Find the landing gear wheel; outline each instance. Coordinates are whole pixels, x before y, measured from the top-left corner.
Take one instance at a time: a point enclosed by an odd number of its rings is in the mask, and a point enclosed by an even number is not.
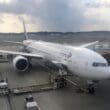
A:
[[[95,93],[95,89],[94,89],[93,85],[89,85],[88,89],[88,93],[93,94]]]
[[[29,65],[28,69],[32,69],[32,64],[30,62]]]

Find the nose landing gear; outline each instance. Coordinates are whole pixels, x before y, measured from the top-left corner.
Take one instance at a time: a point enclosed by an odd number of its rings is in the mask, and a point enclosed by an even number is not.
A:
[[[93,94],[95,93],[95,87],[96,81],[90,80],[87,81],[88,86],[87,87],[88,93]]]
[[[88,93],[93,94],[95,93],[95,90],[94,85],[88,85],[88,89],[87,87]]]

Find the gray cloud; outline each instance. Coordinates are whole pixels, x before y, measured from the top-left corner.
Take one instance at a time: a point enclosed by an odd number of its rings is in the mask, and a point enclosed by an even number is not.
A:
[[[38,0],[15,0],[8,4],[4,3],[0,4],[0,13],[9,13],[14,14],[21,15],[25,14],[29,16],[34,17],[37,19],[33,21],[32,22],[36,23],[40,21],[41,23],[42,31],[46,31],[44,30],[51,31],[80,31],[80,27],[84,22],[84,12],[85,8],[82,6],[81,1],[82,0],[41,0],[39,3]],[[39,20],[39,21],[37,20],[38,18]]]

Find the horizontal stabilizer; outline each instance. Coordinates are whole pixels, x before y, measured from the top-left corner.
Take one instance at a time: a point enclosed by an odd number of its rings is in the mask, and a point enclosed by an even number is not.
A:
[[[6,43],[18,44],[22,45],[22,42],[10,41],[8,41],[4,40],[6,41],[2,41]]]

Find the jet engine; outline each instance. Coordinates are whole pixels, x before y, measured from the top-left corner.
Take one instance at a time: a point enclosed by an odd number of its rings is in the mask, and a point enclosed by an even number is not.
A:
[[[26,71],[27,70],[29,66],[29,62],[27,58],[22,56],[16,56],[13,60],[13,64],[14,68],[18,71]]]

